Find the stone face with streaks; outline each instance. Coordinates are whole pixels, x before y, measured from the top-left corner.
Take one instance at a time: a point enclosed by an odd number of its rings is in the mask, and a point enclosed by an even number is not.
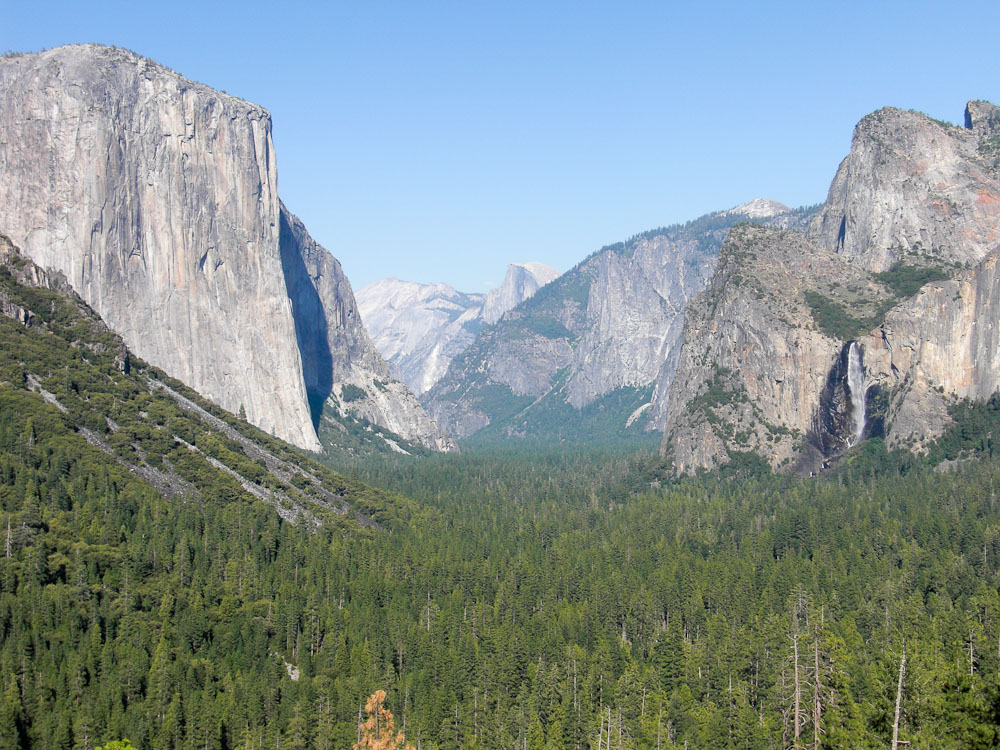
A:
[[[728,211],[707,215],[687,224],[655,230],[594,253],[569,271],[539,290],[532,298],[508,311],[495,325],[483,330],[469,348],[453,360],[448,372],[422,399],[433,416],[448,432],[465,437],[490,426],[504,437],[536,436],[543,433],[558,439],[572,439],[587,409],[598,408],[601,429],[662,429],[688,300],[705,286],[714,271],[719,249],[730,228],[753,217],[755,221],[798,227],[808,212],[795,212],[774,201],[758,200]]]
[[[792,468],[798,461],[808,433],[814,429],[826,384],[844,343],[818,328],[806,299],[808,291],[832,298],[860,313],[873,314],[889,294],[866,273],[835,254],[818,249],[798,233],[747,225],[735,228],[726,240],[713,281],[689,304],[681,351],[667,410],[664,451],[673,457],[675,468],[680,474],[729,463],[731,454],[753,452],[765,458],[774,468]]]
[[[868,377],[891,390],[893,397],[889,406],[889,425],[886,435],[888,448],[906,447],[921,451],[951,423],[947,410],[948,397],[977,400],[988,399],[1000,386],[1000,250],[989,255],[974,268],[959,273],[952,279],[931,283],[890,311],[880,327],[862,340]]]
[[[939,262],[968,266],[979,262],[1000,243],[1000,174],[996,168],[1000,148],[997,107],[984,102],[969,102],[966,114],[966,128],[942,123],[920,113],[890,108],[882,109],[863,118],[855,129],[850,154],[841,164],[832,183],[824,209],[811,228],[810,237],[823,248],[839,253],[873,271],[886,271],[895,263]]]
[[[278,251],[279,207],[270,115],[264,109],[205,87],[125,50],[82,44],[0,60],[0,210],[3,229],[37,264],[62,271],[73,287],[139,355],[235,413],[242,406],[251,422],[303,448],[320,449],[312,428],[291,313]]]
[[[302,448],[320,450],[315,427],[319,407],[337,382],[389,380],[387,368],[362,327],[350,286],[338,263],[279,202],[270,113],[260,107],[206,87],[129,51],[95,45],[74,45],[36,54],[0,58],[0,228],[39,265],[60,271],[79,294],[137,354],[234,413],[242,408],[252,423]],[[367,413],[374,421],[433,448],[449,444],[407,390],[395,383],[391,399],[380,393]]]
[[[940,123],[918,113],[885,108],[863,119],[855,131],[851,152],[836,173],[824,209],[812,223],[808,241],[783,233],[747,228],[732,232],[711,285],[690,304],[679,363],[670,396],[663,452],[671,457],[678,473],[727,464],[738,452],[754,452],[776,468],[816,471],[849,446],[855,428],[867,437],[871,393],[884,394],[884,414],[877,415],[888,446],[922,450],[951,423],[947,405],[952,398],[986,399],[1000,387],[1000,165],[1000,109],[986,102],[969,102],[963,128]],[[863,394],[852,394],[846,383],[851,336],[855,336],[864,373]],[[832,336],[820,318],[855,318],[854,333]],[[847,406],[860,397],[867,402],[862,428],[849,422]],[[935,272],[917,291],[897,283],[906,276],[919,277],[919,271]]]

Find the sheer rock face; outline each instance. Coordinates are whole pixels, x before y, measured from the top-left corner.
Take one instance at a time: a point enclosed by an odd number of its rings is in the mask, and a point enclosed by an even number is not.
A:
[[[559,272],[544,263],[534,262],[514,263],[509,265],[503,282],[499,287],[488,292],[483,303],[482,318],[486,324],[494,324],[508,311],[531,297],[543,286],[559,276]]]
[[[804,295],[809,291],[838,296],[859,312],[876,307],[888,294],[865,274],[834,254],[816,248],[799,233],[745,225],[730,232],[711,285],[689,303],[679,361],[667,405],[664,451],[672,456],[679,474],[729,463],[732,452],[756,452],[775,468],[790,467],[797,462],[807,434],[814,429],[824,388],[844,343],[818,330]]]
[[[464,294],[445,284],[422,284],[391,279],[384,279],[360,289],[356,298],[366,326],[377,348],[388,361],[393,373],[418,394],[424,394],[444,375],[452,359],[467,348],[484,325],[495,323],[507,311],[529,298],[540,288],[559,275],[556,270],[542,263],[510,264],[503,285],[485,294]]]
[[[5,57],[0,63],[0,225],[37,264],[60,271],[79,294],[138,355],[235,413],[242,407],[252,423],[302,448],[320,450],[308,398],[361,371],[387,377],[386,369],[361,328],[350,287],[336,262],[279,203],[270,114],[264,109],[193,82],[149,60],[121,49],[81,44],[36,54]]]
[[[278,250],[279,210],[270,117],[263,109],[192,82],[148,60],[121,50],[84,44],[0,61],[0,202],[6,231],[38,265],[60,269],[74,288],[137,353],[235,413],[242,406],[251,422],[303,448],[320,449],[311,425],[288,297],[284,287]]]
[[[282,205],[281,210],[281,253],[287,286],[294,314],[297,341],[302,357],[305,381],[313,411],[313,419],[318,423],[322,406],[325,401],[342,416],[350,415],[384,427],[406,439],[433,450],[448,451],[456,449],[454,443],[432,422],[411,391],[391,378],[388,365],[375,348],[364,327],[352,289],[337,260],[311,237],[302,223]]]
[[[670,395],[664,449],[680,473],[727,463],[735,452],[753,451],[777,468],[817,469],[831,452],[852,444],[838,436],[820,436],[819,429],[844,422],[844,399],[854,400],[844,387],[848,342],[820,332],[817,316],[834,310],[855,320],[844,329],[872,328],[840,336],[858,336],[868,398],[880,391],[888,397],[881,425],[889,447],[923,448],[950,424],[947,407],[950,398],[987,399],[1000,385],[1000,290],[997,265],[1000,254],[1000,109],[984,102],[969,102],[964,129],[939,123],[917,113],[886,109],[864,118],[855,131],[851,152],[838,170],[822,213],[812,222],[809,242],[784,233],[742,227],[731,234],[711,286],[689,306],[680,359]],[[952,279],[930,282],[905,299],[897,269],[885,276],[874,275],[897,265],[943,269]],[[810,292],[828,306],[825,313],[805,298]]]
[[[890,393],[885,432],[888,447],[922,450],[951,423],[947,408],[948,397],[986,399],[1000,386],[1000,304],[996,266],[1000,247],[1000,108],[984,101],[970,101],[966,107],[964,128],[943,125],[917,113],[883,109],[864,119],[856,128],[852,150],[835,177],[826,209],[813,228],[826,244],[874,270],[884,270],[897,261],[916,264],[941,263],[967,266],[950,280],[932,282],[891,310],[880,327],[861,340],[868,378]],[[845,230],[835,237],[832,229],[840,222]]]
[[[573,353],[567,387],[567,402],[579,409],[610,391],[625,387],[644,387],[658,380],[664,368],[672,368],[684,321],[684,312],[689,298],[705,286],[714,268],[715,254],[704,253],[699,243],[689,238],[673,240],[665,235],[656,235],[639,241],[630,257],[616,253],[603,253],[595,259],[596,270],[588,298],[586,327]]]
[[[971,102],[967,110],[965,128],[947,125],[919,113],[886,108],[864,117],[855,129],[851,150],[832,182],[825,207],[809,235],[820,246],[843,255],[873,271],[887,271],[896,261],[952,263],[968,266],[979,262],[1000,243],[1000,182],[997,167],[1000,144],[997,140],[998,108],[984,102]]]
[[[988,399],[1000,386],[1000,253],[994,252],[974,268],[959,274],[953,279],[931,283],[888,313],[881,327],[862,340],[868,378],[889,388],[892,394],[886,438],[889,448],[908,447],[920,450],[952,423],[946,408],[948,397]]]

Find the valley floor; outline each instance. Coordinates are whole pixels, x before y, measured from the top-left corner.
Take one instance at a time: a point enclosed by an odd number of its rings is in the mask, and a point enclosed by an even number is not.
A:
[[[125,736],[140,748],[348,748],[356,741],[359,708],[369,694],[384,688],[399,728],[419,748],[659,748],[886,747],[891,739],[904,650],[899,732],[915,748],[995,748],[1000,720],[1000,505],[994,491],[1000,467],[986,459],[947,475],[862,454],[832,478],[805,481],[767,476],[660,483],[656,458],[608,451],[482,453],[368,461],[348,469],[358,478],[413,498],[384,519],[387,529],[310,528],[283,522],[270,507],[241,498],[169,502],[123,473],[95,467],[66,440],[7,408],[0,423],[0,501],[9,531],[6,557],[0,558],[0,729],[5,747],[81,748]]]

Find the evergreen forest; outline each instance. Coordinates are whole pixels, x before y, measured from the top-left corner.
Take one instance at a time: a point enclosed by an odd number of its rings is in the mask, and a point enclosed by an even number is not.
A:
[[[0,274],[1,301],[22,311],[0,325],[0,748],[347,749],[359,742],[366,704],[380,689],[408,743],[419,750],[593,748],[777,749],[897,747],[975,750],[1000,746],[1000,470],[991,448],[1000,402],[954,405],[955,426],[924,459],[887,452],[880,439],[870,440],[826,477],[774,477],[749,460],[723,475],[673,480],[655,453],[622,448],[481,447],[457,456],[391,456],[332,450],[324,465],[266,437],[134,358],[125,367],[119,343],[75,301],[19,282],[16,269]]]

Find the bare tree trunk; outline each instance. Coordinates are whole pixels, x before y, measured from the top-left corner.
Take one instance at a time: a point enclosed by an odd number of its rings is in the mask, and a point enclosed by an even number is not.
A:
[[[974,659],[974,632],[970,626],[969,647],[969,672],[970,676],[974,675],[975,664]]]
[[[893,728],[893,736],[891,750],[897,750],[899,743],[898,736],[904,674],[905,668],[906,657],[904,645],[899,669]]]
[[[798,634],[792,635],[794,660],[793,665],[794,693],[793,724],[793,747],[797,750],[800,748],[800,721],[801,691],[799,671]]]
[[[814,639],[814,674],[813,697],[813,750],[819,750],[820,746],[819,740],[821,716],[822,716],[820,675],[820,662],[818,646],[819,641],[817,633]]]

